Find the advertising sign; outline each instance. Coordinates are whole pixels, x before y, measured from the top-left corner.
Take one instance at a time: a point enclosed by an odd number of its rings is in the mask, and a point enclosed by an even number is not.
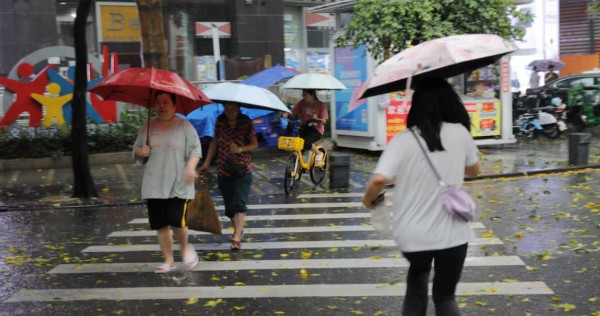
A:
[[[335,92],[335,108],[332,110],[336,111],[336,117],[335,127],[338,132],[349,131],[357,135],[369,133],[369,121],[368,102],[364,99],[358,100],[358,96],[363,85],[367,78],[367,59],[365,46],[354,49],[350,47],[340,48],[335,48],[335,77],[339,79],[348,89]]]
[[[98,28],[98,41],[103,43],[110,42],[141,42],[141,31],[138,10],[137,6],[135,2],[126,3],[106,2],[97,2],[96,9]]]
[[[497,136],[501,135],[501,104],[499,100],[489,99],[484,100],[466,100],[464,104],[471,119],[471,135],[476,138],[480,137]],[[402,97],[396,93],[383,95],[377,101],[384,105],[390,103],[386,110],[386,138],[388,142],[399,132],[405,129],[407,116],[411,105],[411,101],[404,102]]]

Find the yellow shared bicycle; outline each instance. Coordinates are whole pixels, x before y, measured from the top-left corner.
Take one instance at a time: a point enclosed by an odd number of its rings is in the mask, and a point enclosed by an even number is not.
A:
[[[320,146],[316,146],[317,150],[323,154],[323,159],[319,165],[315,165],[315,155],[311,150],[309,159],[305,162],[302,154],[302,150],[304,145],[304,139],[297,137],[292,137],[282,136],[278,138],[278,148],[287,151],[291,152],[286,165],[283,184],[285,192],[287,195],[291,194],[295,184],[301,177],[304,172],[310,172],[311,179],[315,186],[320,184],[325,177],[327,166],[328,154],[326,149]]]

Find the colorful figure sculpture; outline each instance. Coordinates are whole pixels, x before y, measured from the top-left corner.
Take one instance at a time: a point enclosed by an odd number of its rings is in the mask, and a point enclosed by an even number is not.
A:
[[[59,95],[61,88],[59,84],[55,83],[50,83],[48,86],[48,92],[54,96],[47,96],[35,93],[32,93],[30,96],[44,106],[46,110],[42,124],[44,126],[50,127],[52,124],[54,119],[56,119],[56,123],[61,126],[65,126],[65,121],[62,110],[65,105],[71,101],[72,97],[72,93],[60,96]]]
[[[2,85],[8,90],[12,92],[17,96],[15,101],[10,107],[0,122],[0,127],[8,125],[16,120],[21,114],[25,112],[29,113],[29,126],[34,127],[40,126],[42,115],[42,107],[31,98],[31,94],[43,94],[49,81],[46,73],[50,66],[47,66],[34,77],[31,81],[23,82],[0,76],[0,85]],[[20,77],[26,79],[30,78],[34,73],[34,67],[28,63],[23,63],[18,66],[17,72]]]
[[[60,85],[60,95],[62,96],[72,94],[74,89],[74,83],[73,85],[74,75],[74,68],[72,65],[67,71],[68,80],[63,77],[56,71],[52,69],[48,70],[48,76],[52,82],[56,83]],[[86,116],[94,122],[100,124],[106,123],[104,119],[92,105],[86,100]],[[69,125],[72,120],[72,105],[70,101],[63,106],[63,112],[64,118]],[[87,83],[87,88],[91,87],[103,78],[98,78],[93,80],[92,80]]]

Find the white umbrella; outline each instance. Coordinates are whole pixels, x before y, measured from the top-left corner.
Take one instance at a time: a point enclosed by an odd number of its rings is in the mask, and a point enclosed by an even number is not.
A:
[[[210,86],[202,90],[212,101],[221,103],[226,102],[234,102],[239,103],[243,107],[250,108],[274,110],[286,112],[290,112],[287,106],[274,94],[268,90],[260,87],[238,83],[225,82]]]
[[[303,74],[300,74],[292,78],[285,83],[281,88],[288,89],[303,89],[326,90],[343,90],[347,89],[345,85],[333,76],[324,74],[316,73],[307,73]]]

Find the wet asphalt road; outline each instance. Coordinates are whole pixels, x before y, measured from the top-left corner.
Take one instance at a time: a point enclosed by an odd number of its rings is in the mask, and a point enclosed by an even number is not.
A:
[[[286,197],[282,194],[280,171],[285,160],[283,155],[257,160],[250,212],[245,235],[244,252],[233,254],[228,250],[229,222],[223,221],[225,236],[195,235],[190,237],[203,260],[194,271],[177,270],[163,276],[151,273],[161,260],[153,234],[145,230],[145,208],[135,200],[136,180],[125,181],[119,176],[102,180],[116,206],[79,207],[60,197],[60,192],[30,186],[30,194],[39,193],[40,197],[47,207],[29,211],[18,208],[0,213],[0,249],[3,259],[0,263],[0,315],[393,315],[400,315],[407,268],[390,238],[371,229],[367,210],[359,206],[360,197],[377,157],[353,153],[350,189],[329,190],[326,185],[314,188],[308,183],[301,183],[296,196]],[[465,185],[478,202],[480,218],[474,223],[478,239],[470,245],[458,300],[464,315],[600,315],[599,249],[600,170],[591,169],[542,175],[471,181]],[[492,159],[495,149],[486,151],[484,172],[497,168],[504,170],[524,169],[533,166],[565,164],[549,149],[542,154],[534,151],[516,156],[512,165],[505,159]],[[3,188],[3,201],[17,201],[21,192]],[[58,183],[59,171],[48,186],[66,186],[68,182]],[[562,143],[550,144],[560,153]],[[125,169],[125,173],[135,177],[135,170]],[[499,155],[506,155],[511,151],[506,147]]]

